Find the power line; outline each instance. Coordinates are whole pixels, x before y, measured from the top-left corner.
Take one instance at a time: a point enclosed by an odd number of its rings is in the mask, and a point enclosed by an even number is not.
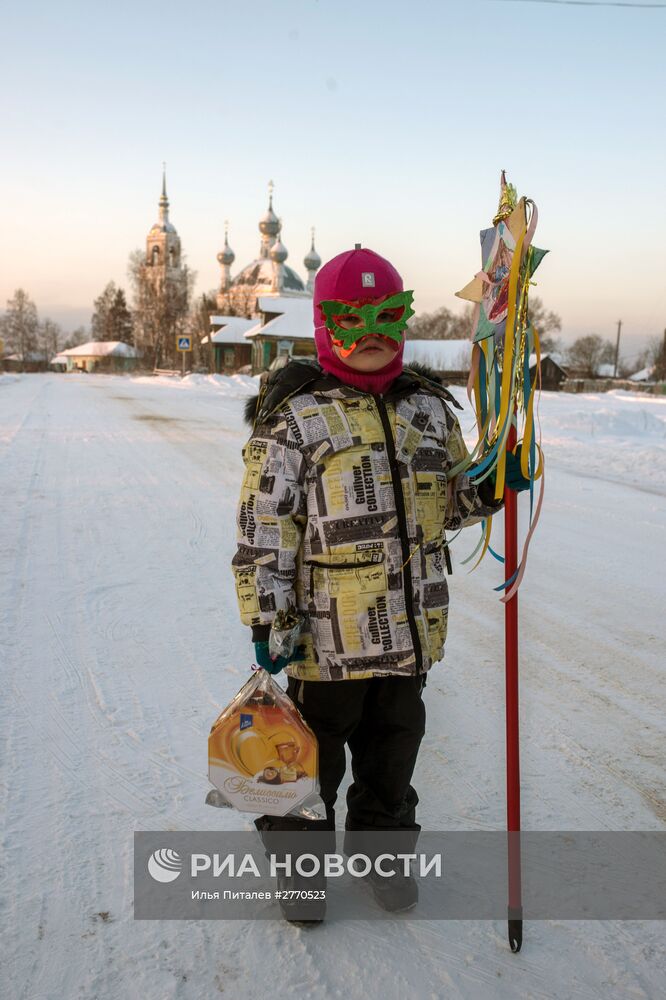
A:
[[[646,8],[655,9],[666,9],[666,3],[647,3],[641,2],[633,3],[626,0],[491,0],[491,2],[504,2],[545,3],[559,5],[568,5],[598,7]]]

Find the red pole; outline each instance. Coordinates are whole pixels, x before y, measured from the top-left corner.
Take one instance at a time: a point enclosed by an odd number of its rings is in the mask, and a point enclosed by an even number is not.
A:
[[[519,951],[522,943],[522,904],[520,850],[520,778],[519,755],[519,698],[518,675],[518,597],[517,593],[505,604],[505,678],[506,700],[506,756],[508,855],[508,931],[511,950],[515,952]],[[517,493],[505,486],[505,579],[509,580],[516,573],[518,544],[517,535]],[[512,452],[517,440],[516,429],[512,425],[507,442],[507,450]]]

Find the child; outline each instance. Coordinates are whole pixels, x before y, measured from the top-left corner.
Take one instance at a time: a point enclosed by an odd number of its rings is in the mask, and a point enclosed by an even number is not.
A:
[[[259,830],[335,829],[334,805],[346,765],[345,744],[351,749],[353,781],[347,793],[346,838],[365,832],[398,830],[415,844],[420,828],[415,813],[418,797],[410,783],[426,722],[422,694],[429,668],[443,657],[448,607],[446,571],[450,565],[445,533],[497,512],[492,476],[476,487],[465,474],[449,481],[446,474],[468,454],[452,407],[461,407],[435,378],[416,368],[403,368],[404,329],[411,314],[411,298],[395,268],[377,253],[357,247],[330,260],[317,274],[314,289],[314,324],[318,362],[291,362],[270,376],[248,410],[255,427],[243,453],[246,469],[238,511],[239,544],[233,563],[242,621],[251,627],[257,662],[272,673],[287,668],[289,694],[318,738],[321,793],[328,819],[318,822],[263,816],[256,823]],[[272,659],[267,648],[272,622],[280,610],[297,610],[304,620],[297,650],[290,658]],[[408,909],[417,902],[417,885],[412,876],[371,879],[378,903],[391,911]],[[526,486],[514,464],[506,471],[519,489]],[[323,917],[322,904],[311,907],[314,920]]]

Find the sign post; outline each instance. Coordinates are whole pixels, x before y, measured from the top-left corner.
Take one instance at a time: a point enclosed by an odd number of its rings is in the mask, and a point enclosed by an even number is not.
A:
[[[186,354],[192,350],[192,338],[188,335],[180,335],[176,337],[177,343],[177,350],[182,354],[182,376],[185,376],[185,370]]]

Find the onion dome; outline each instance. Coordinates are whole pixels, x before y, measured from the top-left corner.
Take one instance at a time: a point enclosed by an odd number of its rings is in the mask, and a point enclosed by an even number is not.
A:
[[[318,270],[322,263],[320,255],[316,251],[314,243],[314,228],[312,231],[312,238],[311,247],[304,259],[304,265],[307,271],[312,271]]]
[[[235,255],[228,243],[228,233],[225,228],[225,241],[223,250],[217,254],[217,259],[220,264],[224,266],[231,266],[235,259]]]
[[[273,210],[272,199],[273,184],[271,182],[269,186],[269,205],[267,211],[259,222],[259,229],[263,236],[272,237],[278,236],[280,229],[280,221]]]
[[[288,257],[288,253],[287,249],[282,242],[279,234],[276,241],[273,245],[270,251],[270,256],[273,261],[277,263],[284,263]]]

